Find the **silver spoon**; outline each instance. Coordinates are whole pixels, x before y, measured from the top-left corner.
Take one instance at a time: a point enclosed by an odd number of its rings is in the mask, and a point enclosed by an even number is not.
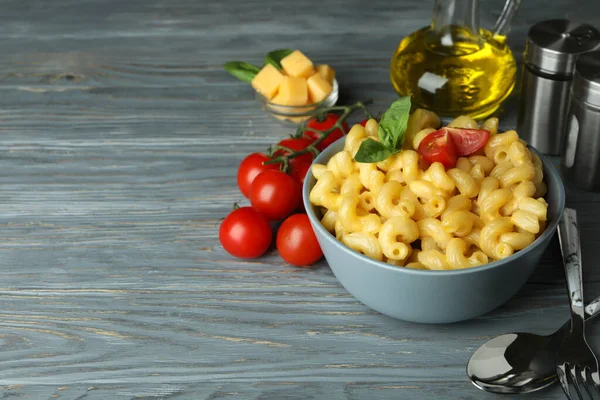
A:
[[[486,391],[498,393],[523,394],[540,390],[554,383],[557,379],[555,359],[563,340],[570,330],[570,321],[568,321],[552,335],[545,336],[522,332],[503,334],[492,339],[477,349],[471,357],[467,365],[467,375],[476,387]],[[587,316],[586,321],[593,319],[600,314],[600,296],[585,308]]]

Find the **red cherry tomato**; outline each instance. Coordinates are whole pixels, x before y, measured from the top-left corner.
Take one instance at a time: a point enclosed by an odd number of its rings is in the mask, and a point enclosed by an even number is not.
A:
[[[242,207],[231,212],[222,222],[219,231],[219,239],[224,249],[233,256],[240,258],[255,258],[260,256],[265,253],[271,243],[273,234],[270,224],[267,218],[255,210],[251,207]]]
[[[365,127],[369,119],[364,119],[358,123],[360,124],[360,125],[364,127]]]
[[[278,143],[278,146],[286,147],[296,152],[303,150],[313,142],[307,138],[289,138],[282,140]],[[313,153],[309,152],[294,158],[290,160],[290,164],[293,166],[294,163],[308,162],[312,162],[313,158]],[[274,153],[274,157],[291,154],[290,152],[285,150],[278,150]]]
[[[318,117],[314,117],[306,123],[306,127],[315,129],[320,131],[324,131],[333,127],[340,118],[337,114],[327,114],[322,121],[318,121]],[[344,134],[348,132],[348,124],[344,121],[342,124],[344,130],[338,129],[331,132],[326,139],[317,146],[318,151],[322,151],[334,142],[344,136]],[[320,134],[309,130],[305,130],[302,136],[310,140],[315,141],[320,138]]]
[[[311,166],[312,162],[299,162],[301,163],[296,162],[292,166],[290,174],[293,177],[299,182],[300,186],[302,186],[304,182],[306,176]]]
[[[277,164],[262,165],[264,164],[262,163],[271,159],[267,156],[260,153],[252,153],[245,158],[241,163],[238,169],[237,176],[237,181],[239,189],[246,198],[249,198],[250,194],[250,188],[253,181],[261,172],[268,170],[277,170],[281,167]]]
[[[301,201],[301,188],[298,182],[292,177],[284,172],[278,171],[268,170],[257,176],[252,184],[250,194],[250,201],[253,208],[264,215],[270,220],[275,221],[282,220],[293,212],[299,205]]]
[[[485,146],[490,136],[490,132],[486,130],[474,129],[450,128],[441,128],[449,131],[456,148],[456,152],[458,156],[465,156],[473,154]]]
[[[444,129],[439,130],[431,133],[423,138],[418,147],[418,152],[426,162],[431,163],[436,162],[440,162],[447,168],[451,168],[455,166],[457,161],[457,156],[454,142],[449,132]]]
[[[287,218],[280,226],[277,234],[276,245],[280,255],[284,261],[296,266],[309,266],[313,264],[321,258],[323,254],[310,223],[308,216],[305,214],[294,214]]]

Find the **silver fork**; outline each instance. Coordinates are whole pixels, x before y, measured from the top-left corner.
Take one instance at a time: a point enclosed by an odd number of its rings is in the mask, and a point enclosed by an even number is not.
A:
[[[585,318],[583,296],[581,260],[581,249],[580,245],[576,211],[572,209],[566,208],[563,217],[560,222],[558,230],[570,302],[571,314],[571,330],[565,339],[557,357],[557,374],[561,385],[565,394],[568,399],[600,399],[600,381],[598,360],[585,339]],[[577,397],[572,397],[574,392]]]

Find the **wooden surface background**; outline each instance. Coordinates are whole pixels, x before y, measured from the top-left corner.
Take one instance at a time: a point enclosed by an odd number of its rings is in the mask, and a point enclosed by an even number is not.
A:
[[[259,63],[266,52],[281,47],[300,48],[315,59],[335,66],[341,86],[342,102],[374,98],[373,111],[383,110],[396,97],[388,78],[388,61],[400,38],[428,23],[433,1],[401,0],[305,0],[294,2],[270,0],[4,0],[0,2],[0,322],[0,399],[494,399],[470,385],[464,373],[465,363],[478,346],[498,334],[511,331],[552,332],[568,317],[563,275],[557,244],[553,244],[527,286],[502,308],[475,320],[451,325],[417,325],[387,318],[360,304],[339,285],[324,261],[311,270],[290,268],[274,252],[254,261],[235,260],[223,251],[217,239],[218,223],[234,202],[243,199],[234,182],[237,165],[246,154],[262,150],[291,132],[258,110],[249,87],[226,74],[219,66],[233,58]],[[511,47],[520,58],[528,26],[541,19],[568,17],[600,25],[600,5],[588,0],[524,1],[510,36]],[[568,190],[568,203],[579,211],[582,231],[587,299],[600,295],[600,242],[598,235],[600,196]],[[488,23],[500,13],[502,1],[481,1]],[[514,125],[516,95],[507,104],[503,125]],[[557,386],[527,399],[562,399]],[[592,340],[600,351],[600,330],[593,332]]]

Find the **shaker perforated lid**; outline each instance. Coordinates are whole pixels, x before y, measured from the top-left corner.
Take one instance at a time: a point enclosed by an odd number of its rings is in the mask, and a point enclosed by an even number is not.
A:
[[[587,103],[596,107],[600,107],[600,51],[595,51],[580,55],[576,63],[575,71],[572,89],[573,95],[581,101]]]
[[[525,53],[525,61],[543,72],[549,74],[571,75],[574,70],[574,65],[578,55],[595,49],[600,46],[600,32],[591,25],[573,22],[562,19],[556,19],[539,22],[530,28],[528,35]]]

